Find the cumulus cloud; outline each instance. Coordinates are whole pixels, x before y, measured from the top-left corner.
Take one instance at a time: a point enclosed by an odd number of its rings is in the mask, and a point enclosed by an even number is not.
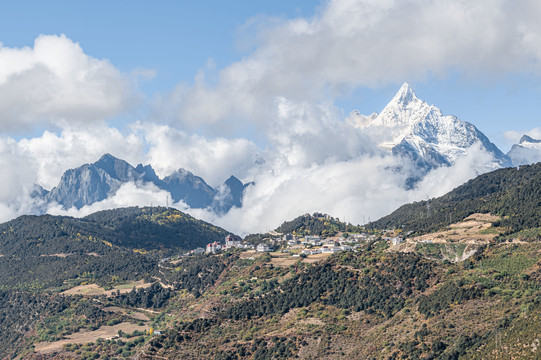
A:
[[[5,221],[22,214],[35,213],[44,204],[38,204],[31,195],[36,189],[35,184],[49,190],[58,184],[65,170],[97,161],[104,153],[109,153],[135,166],[140,163],[149,164],[155,169],[160,177],[168,176],[177,169],[182,168],[201,176],[213,186],[217,186],[232,175],[249,180],[253,178],[253,174],[264,161],[258,149],[251,141],[244,139],[207,138],[197,135],[189,135],[181,131],[162,125],[136,123],[123,130],[103,125],[78,129],[68,128],[57,133],[46,131],[40,136],[16,141],[9,137],[0,137],[0,163],[2,163],[0,198],[0,221]],[[70,210],[70,214],[86,214],[92,210],[110,208],[116,205],[142,205],[151,204],[135,190],[132,194],[133,201],[126,201],[130,193],[122,190],[115,198],[79,211]],[[148,193],[152,189],[144,188],[143,195],[156,196],[160,204],[166,204],[166,198],[162,192],[153,195]],[[50,212],[59,213],[60,207],[50,207]],[[178,208],[185,209],[184,205],[178,204]]]
[[[111,198],[80,208],[64,209],[58,204],[38,204],[30,196],[33,186],[33,181],[37,180],[35,169],[30,166],[38,160],[27,154],[19,154],[18,143],[12,140],[4,140],[0,149],[0,159],[6,163],[5,182],[6,186],[0,194],[0,220],[7,220],[24,213],[33,213],[38,206],[45,207],[50,214],[81,217],[100,210],[129,206],[170,205],[197,217],[214,223],[236,233],[245,234],[273,229],[283,222],[307,212],[324,212],[356,224],[375,219],[387,214],[402,204],[407,202],[441,195],[472,177],[490,170],[487,166],[491,159],[489,154],[477,145],[472,147],[466,156],[458,160],[454,166],[438,168],[429,173],[413,191],[405,190],[404,183],[415,167],[406,160],[387,154],[364,154],[353,158],[342,160],[333,159],[305,166],[281,161],[279,156],[264,163],[254,164],[253,179],[255,183],[247,188],[242,208],[234,208],[226,215],[218,215],[205,209],[191,209],[182,202],[173,204],[170,194],[148,183],[125,183]],[[62,140],[62,135],[52,139]],[[119,139],[112,138],[113,143]]]
[[[394,196],[403,186],[405,175],[394,172],[399,160],[390,156],[384,157],[367,157],[349,161],[339,161],[316,165],[306,168],[292,166],[278,171],[263,173],[255,178],[255,185],[247,188],[242,209],[233,209],[223,218],[214,220],[221,225],[236,224],[238,231],[244,233],[273,229],[283,222],[305,213],[318,211],[328,213],[351,222],[360,223],[363,217],[382,215],[398,203]]]
[[[16,152],[31,160],[37,175],[36,183],[48,189],[57,185],[63,172],[70,168],[75,168],[87,163],[95,162],[106,152],[130,162],[142,161],[145,145],[143,137],[134,132],[124,133],[115,128],[102,125],[78,130],[70,128],[57,133],[46,131],[40,136],[28,139],[22,139],[16,143]]]
[[[360,224],[373,220],[388,214],[405,203],[443,195],[457,186],[478,175],[495,169],[489,165],[493,159],[491,155],[481,148],[480,144],[475,144],[468,151],[466,156],[459,159],[452,167],[441,167],[433,170],[411,190],[406,190],[404,185],[411,171],[415,171],[414,165],[407,160],[390,155],[366,155],[350,161],[336,161],[314,165],[307,168],[292,166],[283,168],[279,171],[262,172],[256,176],[254,185],[247,188],[242,208],[234,208],[224,216],[218,216],[205,210],[188,210],[194,215],[241,234],[260,232],[274,229],[284,221],[292,219],[305,213],[322,212],[338,217],[343,221]]]
[[[512,144],[518,144],[520,140],[523,135],[527,135],[534,139],[540,140],[541,138],[541,128],[537,127],[523,132],[513,130],[504,132],[504,137]]]
[[[126,111],[137,98],[130,77],[119,72],[109,61],[97,59],[85,54],[80,46],[65,36],[41,35],[35,39],[34,47],[14,48],[0,46],[0,120],[0,131],[20,131],[33,128],[38,124],[53,124],[64,127],[71,126],[80,126],[89,123],[101,122],[110,117]]]
[[[0,221],[6,221],[22,214],[35,214],[40,205],[38,200],[32,198],[32,194],[36,189],[35,185],[37,178],[35,159],[24,154],[19,151],[18,144],[12,138],[0,139],[0,162],[2,165],[2,170],[0,173],[0,204]]]
[[[166,176],[181,168],[186,169],[203,178],[213,186],[217,186],[232,175],[236,176],[242,179],[250,179],[255,167],[264,162],[262,151],[250,140],[242,138],[227,139],[223,137],[210,138],[173,129],[170,126],[138,123],[134,128],[142,132],[146,143],[148,147],[148,151],[145,156],[145,162],[151,164],[159,176]]]
[[[480,143],[477,143],[468,148],[464,156],[458,158],[453,166],[436,168],[430,172],[417,184],[415,189],[408,192],[407,197],[404,198],[404,202],[410,202],[422,199],[442,196],[456,187],[477,176],[497,169],[493,156],[484,149]]]
[[[539,75],[541,60],[541,27],[538,20],[541,15],[541,6],[534,0],[517,3],[507,0],[458,1],[430,0],[412,1],[330,0],[311,18],[299,18],[272,22],[263,30],[258,29],[255,50],[243,59],[224,68],[210,82],[202,73],[197,77],[193,86],[180,85],[168,98],[168,115],[175,116],[178,123],[191,128],[221,128],[241,123],[241,119],[264,129],[272,119],[269,115],[278,105],[276,101],[279,96],[295,102],[307,101],[318,102],[344,94],[356,87],[372,87],[392,83],[401,83],[404,79],[421,80],[429,76],[446,76],[450,70],[468,76],[497,75],[504,73],[534,72]]]
[[[181,168],[188,170],[203,178],[215,187],[232,175],[249,180],[258,166],[264,162],[262,151],[251,141],[243,138],[229,139],[218,137],[212,139],[174,129],[168,126],[145,123],[135,123],[122,131],[116,128],[103,125],[77,129],[70,128],[57,132],[46,131],[40,136],[18,140],[8,137],[0,138],[0,157],[3,161],[4,188],[8,194],[20,193],[21,184],[31,188],[35,183],[49,190],[58,184],[64,171],[97,161],[105,153],[109,153],[134,165],[140,164],[150,164],[160,177],[164,177]],[[7,185],[13,184],[14,189]]]

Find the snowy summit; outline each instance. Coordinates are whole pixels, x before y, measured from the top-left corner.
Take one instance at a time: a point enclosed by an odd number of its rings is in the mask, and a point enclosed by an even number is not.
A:
[[[404,83],[392,99],[379,114],[368,116],[353,114],[355,126],[369,132],[377,141],[381,148],[390,151],[394,154],[409,157],[421,168],[427,171],[443,165],[448,166],[454,164],[457,159],[465,155],[470,147],[476,144],[492,155],[493,161],[489,167],[496,168],[508,165],[509,160],[483,133],[472,124],[461,120],[452,115],[443,115],[441,109],[418,98],[408,83]]]

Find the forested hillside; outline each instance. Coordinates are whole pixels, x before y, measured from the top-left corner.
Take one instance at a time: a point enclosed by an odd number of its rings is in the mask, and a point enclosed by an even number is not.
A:
[[[0,289],[41,289],[53,286],[61,286],[68,279],[91,280],[101,285],[105,285],[115,281],[135,280],[157,276],[157,257],[143,252],[177,253],[207,244],[211,241],[222,241],[228,232],[173,209],[159,208],[132,208],[103,211],[89,216],[83,219],[47,215],[39,216],[24,216],[0,225]],[[134,253],[133,249],[145,249]]]
[[[187,301],[191,309],[199,309],[198,315],[180,309],[181,319],[160,335],[150,338],[139,352],[142,358],[233,359],[498,359],[508,358],[537,359],[541,354],[541,348],[533,346],[540,337],[541,289],[537,280],[541,278],[538,262],[541,258],[541,248],[538,243],[526,245],[496,244],[489,249],[481,247],[476,255],[464,262],[454,263],[427,259],[420,254],[389,252],[384,242],[367,243],[360,252],[346,252],[334,255],[326,261],[310,265],[300,262],[292,268],[274,267],[271,259],[263,256],[250,261],[237,259],[199,297]]]
[[[189,250],[198,247],[203,247],[210,242],[223,242],[225,237],[229,232],[206,222],[196,219],[189,215],[174,209],[162,207],[130,207],[97,212],[84,218],[92,226],[95,233],[113,244],[125,247],[150,250],[163,249],[180,249]]]
[[[82,329],[94,330],[107,325],[115,325],[123,318],[103,310],[105,303],[115,306],[158,309],[164,306],[177,290],[186,289],[196,294],[205,290],[208,283],[223,271],[223,260],[216,263],[217,271],[201,259],[194,258],[194,266],[186,266],[190,271],[179,273],[166,267],[160,268],[160,258],[168,254],[178,254],[213,241],[222,242],[228,232],[173,209],[132,207],[99,212],[82,219],[49,215],[37,216],[23,216],[0,225],[0,331],[3,335],[0,345],[0,357],[13,357],[28,350],[35,341],[53,341]],[[87,302],[77,294],[109,295],[97,303]],[[136,286],[142,287],[128,293],[124,292]],[[66,289],[71,296],[66,297],[61,295]],[[208,277],[204,276],[207,268],[211,270]],[[32,340],[32,333],[39,337]]]
[[[478,177],[441,198],[405,206],[370,226],[381,228],[398,228],[428,237],[409,237],[404,243],[393,243],[382,238],[348,239],[350,245],[336,253],[314,253],[303,256],[298,246],[270,253],[258,253],[253,250],[235,249],[214,254],[171,257],[163,255],[221,238],[228,232],[168,208],[129,208],[97,213],[82,219],[48,216],[22,217],[0,226],[0,334],[0,354],[7,359],[253,359],[445,359],[541,359],[541,317],[540,164],[516,169],[504,169]],[[277,230],[284,233],[329,235],[363,230],[317,212],[286,222]],[[489,212],[498,216],[479,215],[464,218],[477,212]],[[446,226],[445,232],[429,233]]]
[[[332,236],[339,232],[359,232],[363,228],[342,222],[338,219],[328,215],[317,213],[311,214],[306,214],[298,217],[291,221],[286,221],[277,228],[276,231],[282,233],[293,233],[302,236],[307,235]]]
[[[441,197],[405,205],[401,207],[389,215],[367,225],[368,228],[401,228],[407,231],[411,231],[415,234],[431,232],[442,228],[454,222],[459,221],[474,213],[489,213],[502,217],[502,221],[495,225],[505,228],[505,234],[515,233],[525,228],[536,228],[541,226],[541,162],[533,165],[522,166],[518,168],[505,168],[481,175]]]
[[[109,250],[112,244],[123,248],[153,250],[188,250],[204,246],[209,242],[217,241],[223,242],[224,237],[230,233],[225,230],[192,217],[177,210],[160,207],[130,207],[97,212],[82,219],[47,215],[37,216],[22,216],[9,222],[0,225],[0,254],[7,255],[49,255],[59,253],[82,253],[95,252],[99,254]]]

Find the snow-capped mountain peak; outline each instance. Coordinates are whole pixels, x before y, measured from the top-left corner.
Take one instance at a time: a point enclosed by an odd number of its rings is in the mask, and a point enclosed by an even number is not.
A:
[[[440,118],[442,115],[441,110],[434,106],[432,106],[417,97],[415,93],[408,83],[404,83],[396,94],[380,113],[369,125],[370,128],[385,128],[384,138],[381,143],[382,147],[390,149],[398,144],[409,134],[413,131],[415,126],[427,119],[432,118]]]
[[[507,155],[511,160],[513,165],[516,166],[529,164],[541,161],[541,140],[534,139],[527,135],[523,135],[518,144],[513,145],[511,149]]]
[[[367,131],[373,139],[377,139],[380,148],[390,151],[394,154],[411,158],[419,167],[427,170],[444,165],[451,165],[460,157],[465,155],[469,147],[480,142],[481,147],[493,155],[494,161],[491,167],[495,168],[509,164],[507,157],[480,131],[472,124],[461,120],[451,115],[443,115],[442,111],[437,107],[419,99],[408,83],[404,83],[393,98],[377,116],[349,115],[359,120],[354,125],[363,131]]]
[[[404,82],[403,84],[391,101],[390,104],[395,104],[399,106],[406,107],[409,103],[419,101],[415,93],[408,83]]]
[[[527,143],[536,144],[541,143],[541,140],[537,140],[527,135],[523,135],[520,140],[519,144],[522,144]]]

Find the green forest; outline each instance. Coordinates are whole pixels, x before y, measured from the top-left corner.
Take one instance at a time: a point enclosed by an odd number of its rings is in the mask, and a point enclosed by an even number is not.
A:
[[[333,236],[340,232],[349,232],[358,233],[363,231],[362,226],[356,226],[342,222],[337,218],[325,214],[317,213],[311,214],[306,214],[298,217],[291,221],[287,221],[280,225],[275,231],[286,234],[291,233],[301,236],[308,235],[329,236]]]
[[[450,224],[461,220],[474,213],[489,213],[502,217],[502,221],[493,225],[505,228],[504,235],[516,233],[522,230],[541,227],[541,162],[533,165],[527,165],[516,168],[505,168],[478,176],[441,197],[404,205],[389,215],[367,225],[368,228],[386,229],[391,228],[401,229],[412,232],[416,235],[439,230]]]

